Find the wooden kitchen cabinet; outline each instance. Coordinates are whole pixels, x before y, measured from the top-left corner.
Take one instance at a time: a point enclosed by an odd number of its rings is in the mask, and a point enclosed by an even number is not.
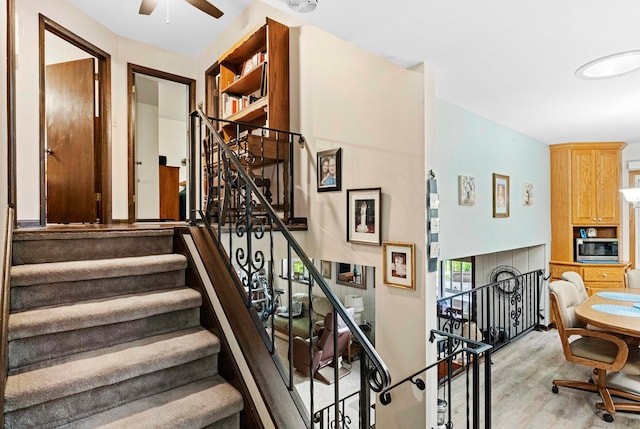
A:
[[[550,261],[550,281],[561,280],[562,272],[571,271],[577,272],[582,277],[589,296],[597,292],[602,289],[615,288],[625,288],[624,274],[629,267],[629,263],[623,262],[616,264],[593,264],[571,263],[559,261]]]
[[[626,142],[600,142],[596,143],[573,143],[550,145],[551,249],[551,260],[573,263],[575,239],[580,237],[580,229],[595,228],[598,237],[614,237],[619,238],[620,228],[621,199],[619,190],[621,186],[621,154]]]
[[[619,191],[621,183],[621,148],[613,149],[573,149],[571,166],[572,176],[571,184],[572,188],[572,218],[574,224],[587,226],[608,225],[618,225],[620,220],[620,202]]]

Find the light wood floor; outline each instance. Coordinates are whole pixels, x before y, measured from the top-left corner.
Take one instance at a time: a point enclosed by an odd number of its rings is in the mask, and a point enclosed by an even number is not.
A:
[[[624,412],[616,412],[613,423],[607,423],[602,420],[602,413],[595,408],[595,403],[599,401],[599,397],[596,393],[581,391],[576,389],[560,388],[559,394],[553,394],[551,390],[553,379],[563,379],[588,380],[591,370],[587,367],[567,362],[564,358],[559,338],[556,330],[552,329],[545,332],[532,332],[492,355],[492,429],[547,428],[575,429],[594,428],[640,428],[640,414]],[[454,428],[466,427],[465,394],[465,378],[464,374],[454,379],[452,390],[453,418]],[[640,376],[636,380],[640,391]]]

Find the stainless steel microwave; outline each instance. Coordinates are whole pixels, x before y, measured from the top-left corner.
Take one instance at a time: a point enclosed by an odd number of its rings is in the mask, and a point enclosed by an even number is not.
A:
[[[619,260],[619,255],[618,238],[577,238],[575,248],[575,258],[576,262],[594,263],[601,262],[605,263],[618,262]]]

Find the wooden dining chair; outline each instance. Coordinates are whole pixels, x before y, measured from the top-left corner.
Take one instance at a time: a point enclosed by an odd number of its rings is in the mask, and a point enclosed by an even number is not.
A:
[[[593,368],[591,381],[563,380],[553,380],[553,392],[558,393],[559,386],[597,392],[603,401],[596,404],[596,408],[607,411],[603,415],[603,420],[611,422],[616,411],[631,411],[640,412],[640,395],[613,388],[607,386],[607,371],[614,372],[623,372],[628,375],[635,376],[640,376],[640,348],[629,348],[623,339],[609,333],[585,328],[586,324],[579,320],[575,312],[575,308],[582,303],[579,293],[573,283],[563,280],[550,282],[550,302],[566,360]],[[613,402],[612,395],[634,401],[637,402]]]

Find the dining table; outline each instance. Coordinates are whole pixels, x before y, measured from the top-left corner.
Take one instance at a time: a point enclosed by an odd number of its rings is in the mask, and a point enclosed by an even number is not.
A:
[[[640,338],[640,289],[624,288],[610,288],[612,289],[601,290],[592,295],[585,301],[575,308],[575,313],[578,318],[584,322],[610,332],[620,334],[631,337]]]

